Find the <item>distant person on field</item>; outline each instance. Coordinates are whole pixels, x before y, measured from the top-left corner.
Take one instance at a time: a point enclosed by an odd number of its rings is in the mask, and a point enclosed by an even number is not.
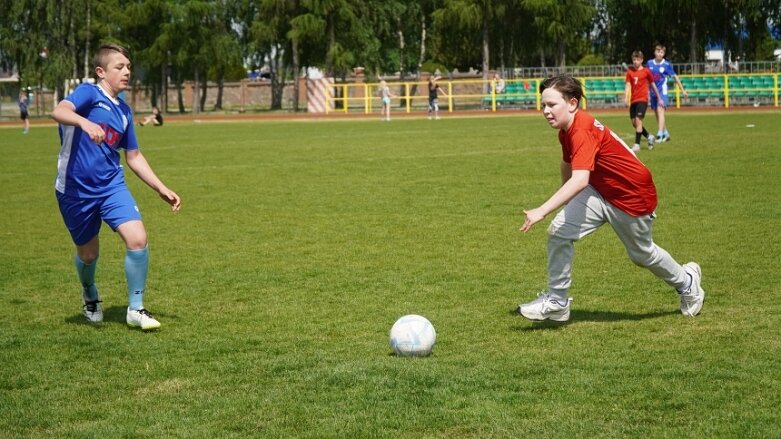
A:
[[[380,95],[382,104],[381,111],[381,118],[386,121],[390,121],[391,101],[391,97],[397,97],[391,93],[390,89],[385,80],[381,80],[379,87]]]
[[[163,118],[158,107],[154,105],[152,109],[152,114],[147,116],[142,120],[138,122],[139,126],[144,126],[150,123],[156,126],[160,126],[163,125]]]
[[[655,113],[657,120],[658,130],[656,137],[656,142],[666,142],[671,140],[669,133],[666,127],[665,110],[669,105],[669,101],[667,81],[667,77],[673,77],[685,98],[689,96],[684,88],[671,63],[664,58],[666,51],[666,47],[661,44],[656,44],[654,53],[655,58],[648,61],[646,65],[651,71],[653,75],[655,83],[659,93],[651,92],[651,97],[650,104]],[[657,99],[658,95],[662,99]]]
[[[126,185],[119,151],[125,149],[125,163],[140,179],[158,193],[174,212],[179,210],[181,201],[179,196],[164,185],[154,172],[139,149],[133,125],[132,111],[125,102],[117,98],[118,93],[127,88],[130,75],[129,53],[122,47],[110,44],[98,48],[94,60],[97,84],[83,83],[56,106],[51,117],[58,122],[61,144],[55,188],[60,211],[76,247],[74,261],[82,289],[82,309],[88,322],[99,323],[103,318],[101,298],[95,285],[96,266],[99,253],[99,232],[103,220],[123,239],[126,249],[124,265],[128,288],[127,325],[145,330],[160,328],[160,324],[143,306],[149,260],[146,231],[136,203]]]
[[[649,150],[653,149],[655,137],[649,134],[643,125],[643,121],[648,106],[649,94],[649,86],[653,91],[655,96],[659,97],[660,93],[655,84],[650,70],[643,66],[644,57],[642,51],[635,51],[632,55],[632,66],[628,68],[626,77],[625,94],[625,100],[627,105],[629,105],[629,112],[630,118],[635,129],[635,140],[631,150],[636,152],[640,151],[640,146],[641,136],[647,138],[647,145]]]
[[[27,134],[29,131],[29,123],[28,100],[27,93],[24,91],[20,91],[18,103],[20,111],[20,117],[23,122],[23,134]]]
[[[568,321],[570,314],[570,300],[568,293],[571,283],[575,241],[585,237],[608,222],[623,244],[632,262],[651,271],[654,275],[677,290],[680,301],[680,310],[686,316],[696,316],[702,308],[705,294],[701,286],[701,271],[698,263],[690,262],[682,266],[663,249],[654,243],[652,234],[657,198],[656,188],[650,172],[623,141],[613,132],[579,107],[583,94],[581,83],[570,75],[559,75],[544,80],[540,85],[543,114],[551,127],[557,130],[562,152],[560,167],[562,185],[548,200],[538,207],[524,211],[526,219],[519,230],[526,233],[537,223],[563,206],[548,227],[548,288],[531,302],[519,305],[519,313],[530,320]],[[621,280],[607,279],[615,284]]]
[[[428,90],[429,94],[428,105],[428,117],[430,121],[432,117],[432,112],[434,115],[436,120],[440,119],[439,113],[438,96],[438,92],[441,92],[443,95],[448,96],[437,83],[437,81],[442,78],[433,74],[429,77],[428,84]]]

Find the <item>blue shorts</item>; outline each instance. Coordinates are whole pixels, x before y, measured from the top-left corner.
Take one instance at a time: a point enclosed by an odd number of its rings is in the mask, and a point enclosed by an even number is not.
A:
[[[100,230],[102,221],[105,221],[114,232],[120,225],[133,220],[141,220],[141,216],[135,201],[127,188],[105,197],[95,198],[79,198],[65,195],[55,190],[59,208],[66,226],[71,234],[73,240],[76,245],[84,245],[97,236]]]
[[[650,102],[650,107],[655,111],[658,107],[658,100],[655,94],[651,92],[650,97],[651,97]],[[662,95],[661,98],[662,96],[663,107],[666,108],[669,106],[669,99],[668,95]]]

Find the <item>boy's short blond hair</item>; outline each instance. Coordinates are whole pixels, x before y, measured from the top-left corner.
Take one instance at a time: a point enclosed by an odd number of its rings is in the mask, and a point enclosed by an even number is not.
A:
[[[106,70],[108,61],[107,59],[109,55],[113,52],[120,53],[130,60],[129,52],[123,47],[116,44],[102,44],[97,50],[93,59],[93,68],[101,67]]]

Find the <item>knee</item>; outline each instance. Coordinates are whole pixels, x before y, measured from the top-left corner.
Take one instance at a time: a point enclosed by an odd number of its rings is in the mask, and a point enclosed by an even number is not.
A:
[[[77,252],[80,260],[85,264],[90,265],[94,263],[97,259],[99,255],[97,249],[81,249]]]
[[[656,252],[654,248],[650,251],[629,251],[628,255],[631,261],[636,265],[645,268],[651,266],[654,262],[656,258]]]

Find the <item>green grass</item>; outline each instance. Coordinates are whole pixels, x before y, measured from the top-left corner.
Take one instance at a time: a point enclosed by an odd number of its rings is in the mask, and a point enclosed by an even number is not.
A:
[[[58,212],[53,189],[58,143],[56,127],[36,127],[25,137],[17,127],[0,129],[2,155],[0,162],[0,235],[0,436],[7,437],[663,437],[781,437],[781,274],[780,270],[781,163],[777,112],[669,114],[673,142],[639,154],[654,174],[660,196],[654,240],[681,262],[696,260],[702,265],[707,299],[702,315],[693,319],[680,316],[676,294],[662,282],[632,264],[609,226],[576,245],[572,319],[567,325],[529,322],[509,312],[545,287],[546,220],[525,235],[518,232],[524,209],[540,205],[557,188],[560,151],[555,134],[540,116],[424,119],[295,122],[181,123],[138,130],[143,150],[160,177],[183,197],[183,210],[176,215],[133,175],[127,177],[149,231],[151,258],[146,304],[164,324],[161,331],[145,334],[124,325],[126,298],[122,241],[104,226],[97,278],[107,314],[103,325],[83,324],[71,242]],[[410,312],[428,316],[439,333],[433,355],[424,359],[394,358],[387,342],[388,331],[397,318]],[[599,118],[627,139],[631,126],[623,113]]]

